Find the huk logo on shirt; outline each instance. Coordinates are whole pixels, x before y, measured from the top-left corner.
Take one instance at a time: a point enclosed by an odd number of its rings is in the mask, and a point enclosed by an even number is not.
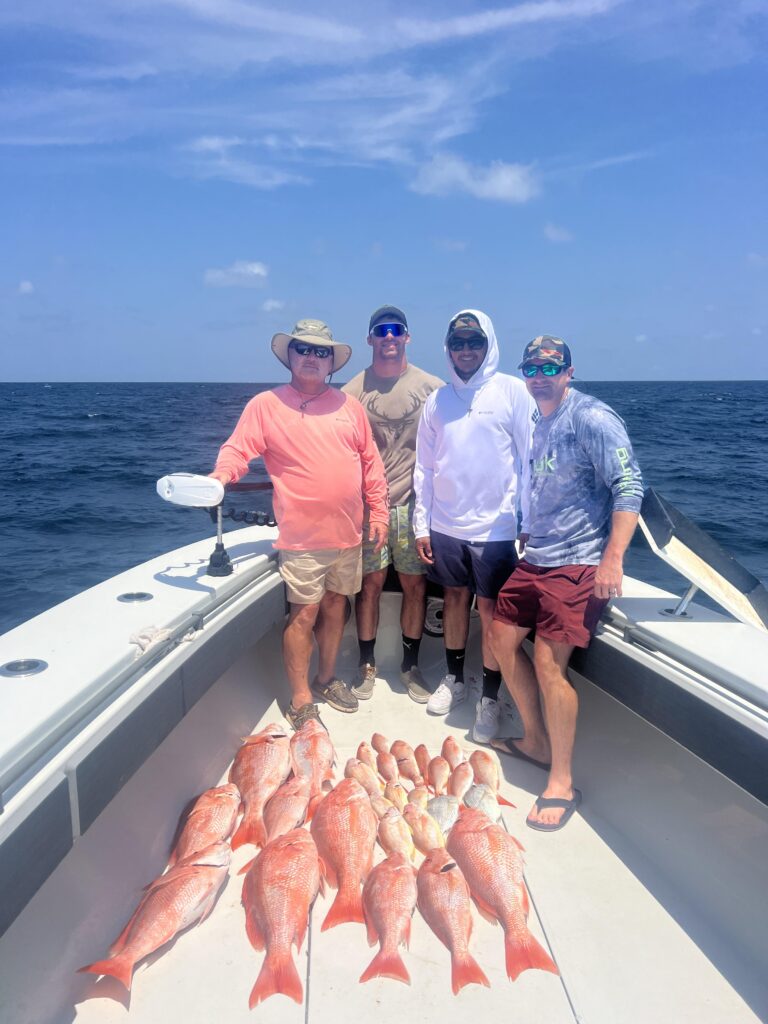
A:
[[[538,459],[533,459],[533,471],[534,475],[550,475],[555,473],[556,469],[556,455],[553,454],[549,455],[545,455]]]

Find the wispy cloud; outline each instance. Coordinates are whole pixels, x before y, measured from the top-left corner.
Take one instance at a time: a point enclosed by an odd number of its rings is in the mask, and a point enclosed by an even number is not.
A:
[[[268,274],[268,268],[264,263],[255,261],[237,261],[228,267],[207,269],[204,274],[204,281],[207,286],[216,287],[260,287],[265,284]]]
[[[566,243],[573,240],[573,234],[568,230],[551,222],[547,222],[544,227],[544,235],[550,242],[557,243]]]
[[[34,287],[32,282],[28,280],[22,280],[19,284],[17,289],[19,294],[24,295],[28,295],[34,293]]]
[[[439,239],[435,241],[436,248],[444,252],[455,253],[464,252],[467,247],[467,242],[464,240],[450,239]]]
[[[424,19],[402,18],[396,20],[395,27],[399,36],[414,44],[437,43],[500,32],[526,25],[548,22],[590,18],[606,13],[619,5],[623,0],[542,0],[542,2],[529,2],[447,19]]]
[[[285,301],[274,299],[267,299],[262,305],[262,310],[268,313],[282,310],[285,306]]]
[[[466,193],[480,199],[500,201],[510,203],[526,203],[539,194],[540,186],[534,171],[530,165],[510,164],[495,160],[487,166],[474,165],[457,156],[445,153],[436,156],[427,164],[421,167],[411,184],[411,189],[421,194],[447,196],[459,193]]]
[[[764,267],[768,266],[768,255],[754,251],[747,253],[746,260],[749,265],[755,267]]]

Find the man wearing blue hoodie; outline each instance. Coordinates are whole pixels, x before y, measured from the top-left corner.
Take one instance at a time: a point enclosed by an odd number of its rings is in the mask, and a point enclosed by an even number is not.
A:
[[[472,594],[476,594],[482,628],[483,694],[477,705],[473,739],[487,744],[497,733],[499,717],[498,691],[502,677],[489,640],[496,596],[516,564],[515,544],[519,506],[527,514],[528,465],[535,405],[521,380],[498,372],[499,347],[491,319],[481,311],[466,308],[450,320],[444,346],[449,370],[447,385],[427,397],[418,430],[414,484],[416,499],[414,523],[417,551],[428,567],[428,576],[444,588],[443,622],[447,672],[426,705],[431,714],[445,714],[465,699],[464,659]]]

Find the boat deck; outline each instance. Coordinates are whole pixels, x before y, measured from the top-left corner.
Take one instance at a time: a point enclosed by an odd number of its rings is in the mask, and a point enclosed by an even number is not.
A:
[[[470,1015],[540,1024],[664,1022],[706,1024],[741,1024],[768,1019],[768,992],[763,971],[767,938],[738,928],[738,905],[746,890],[762,903],[768,887],[768,809],[592,685],[577,679],[582,708],[574,771],[585,803],[563,832],[542,835],[525,827],[524,817],[544,781],[544,772],[523,762],[504,758],[504,795],[517,806],[504,809],[505,825],[526,847],[526,877],[531,897],[530,927],[558,963],[560,976],[529,970],[513,983],[505,977],[502,930],[476,914],[472,951],[491,982],[490,990],[471,985],[453,997],[448,954],[416,911],[410,949],[402,955],[412,977],[411,987],[384,978],[360,985],[357,980],[373,955],[360,924],[319,932],[332,891],[317,899],[306,942],[297,963],[305,984],[304,1006],[277,995],[250,1012],[247,1001],[262,962],[246,938],[237,869],[254,854],[249,846],[235,852],[231,874],[210,918],[137,968],[130,996],[115,980],[74,973],[77,967],[103,955],[134,907],[142,886],[161,871],[179,812],[193,795],[225,778],[240,737],[281,716],[275,699],[284,700],[278,629],[273,629],[210,689],[93,824],[0,941],[0,1020],[5,1024],[110,1024],[125,1021],[153,1024],[161,1020],[248,1022],[401,1021],[466,1021]],[[396,686],[382,680],[356,715],[323,712],[341,764],[375,731],[438,751],[449,732],[469,751],[474,698],[444,719],[431,717]],[[394,599],[387,597],[377,647],[380,675],[395,681],[399,640]],[[428,678],[437,681],[442,671],[442,642],[424,638],[421,664]],[[351,630],[345,640],[340,665],[350,675],[357,647]],[[730,877],[727,850],[732,840],[740,877]],[[469,671],[480,672],[476,638],[468,653]],[[709,893],[707,906],[696,904],[703,887]]]

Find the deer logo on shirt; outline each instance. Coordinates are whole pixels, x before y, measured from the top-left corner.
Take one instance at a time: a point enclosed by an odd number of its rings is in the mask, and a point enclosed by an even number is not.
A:
[[[377,406],[377,396],[373,395],[366,403],[367,410],[371,418],[375,418],[374,430],[384,438],[386,444],[393,445],[398,442],[407,428],[412,426],[417,420],[417,416],[422,404],[422,399],[416,394],[409,392],[409,403],[408,407],[401,416],[395,418],[387,417]]]

